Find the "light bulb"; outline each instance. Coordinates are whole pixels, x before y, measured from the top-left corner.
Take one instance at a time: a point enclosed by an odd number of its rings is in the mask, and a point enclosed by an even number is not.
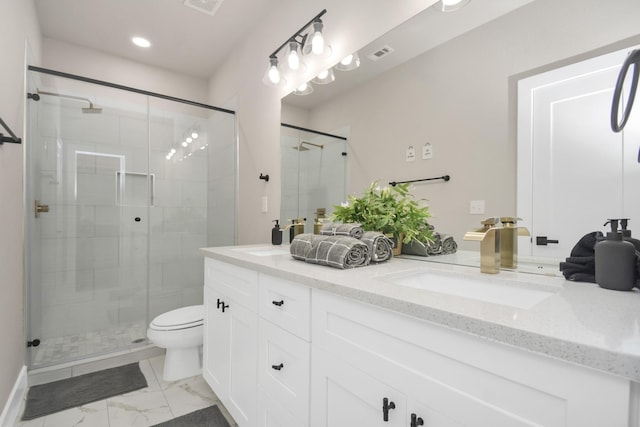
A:
[[[350,64],[353,60],[353,54],[351,54],[347,56],[340,61],[341,64],[346,66]]]
[[[181,143],[182,147],[187,147],[188,145],[189,144],[185,141],[184,141]]]
[[[320,79],[326,79],[328,77],[329,73],[329,71],[327,70],[323,70],[316,76]]]
[[[193,139],[197,139],[199,136],[200,135],[196,132],[192,132],[191,136]]]
[[[313,23],[313,27],[314,33],[312,39],[312,52],[315,54],[322,54],[324,50],[324,41],[322,33],[323,25],[322,21],[320,20]]]
[[[165,158],[168,160],[172,159],[171,158],[170,154],[169,156],[168,154]]]
[[[186,142],[190,144],[191,142],[192,144],[193,139],[191,137],[187,137],[186,140]]]
[[[171,153],[172,155],[176,153],[176,149],[172,148],[170,151],[170,155]]]
[[[272,65],[270,68],[268,73],[269,79],[273,84],[278,84],[280,81],[280,74],[278,70],[276,65]]]
[[[305,82],[296,88],[297,91],[302,92],[306,91],[308,87],[308,84]]]
[[[287,57],[288,66],[292,70],[298,70],[300,66],[300,59],[298,51],[298,47],[299,45],[297,41],[292,38],[289,42],[289,53]]]

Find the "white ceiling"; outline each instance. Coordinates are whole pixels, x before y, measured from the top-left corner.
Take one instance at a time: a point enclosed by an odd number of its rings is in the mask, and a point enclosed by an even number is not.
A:
[[[285,0],[223,0],[214,17],[185,5],[185,0],[34,0],[43,36],[82,46],[161,68],[208,79],[225,60],[234,46],[238,45],[258,22],[285,4]],[[360,50],[362,65],[358,70],[347,72],[336,72],[336,81],[330,85],[316,86],[314,93],[308,96],[288,95],[284,102],[304,108],[311,108],[432,48],[534,0],[473,0],[465,8],[454,13],[440,13],[438,3]],[[395,51],[376,63],[365,57],[383,45],[390,45]],[[146,50],[131,44],[132,36],[141,36],[149,39],[153,45]],[[197,4],[220,0],[187,0]],[[288,18],[287,14],[279,14],[284,26]]]
[[[82,46],[144,63],[150,65],[202,78],[209,78],[224,61],[230,51],[251,29],[257,22],[279,4],[280,0],[224,0],[214,16],[184,5],[184,0],[34,0],[43,36]],[[132,44],[130,38],[137,35],[149,39],[153,45],[147,49],[142,49]],[[192,0],[191,3],[202,4],[210,0]]]

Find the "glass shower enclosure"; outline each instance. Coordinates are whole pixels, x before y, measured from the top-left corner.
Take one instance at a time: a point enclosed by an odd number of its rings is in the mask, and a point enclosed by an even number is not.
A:
[[[341,136],[285,124],[281,125],[281,171],[282,175],[281,204],[281,223],[283,227],[288,224],[294,219],[301,218],[305,221],[305,232],[312,233],[316,219],[329,216],[333,211],[333,206],[338,205],[346,200],[346,192],[347,138]],[[289,236],[283,236],[283,242],[289,242]]]
[[[202,303],[203,281],[203,262],[197,248],[235,244],[236,176],[236,121],[233,111],[121,87],[30,67],[27,108],[28,115],[25,168],[26,228],[26,265],[28,361],[30,370],[108,354],[131,351],[147,345],[146,329],[151,319],[161,313],[180,307]]]

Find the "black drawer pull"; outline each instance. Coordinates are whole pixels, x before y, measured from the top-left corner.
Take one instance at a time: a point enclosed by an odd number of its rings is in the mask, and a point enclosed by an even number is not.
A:
[[[284,367],[283,363],[278,364],[280,365],[272,365],[272,369],[279,371]]]
[[[411,420],[410,427],[416,427],[424,425],[424,422],[422,418],[417,416],[415,413],[412,413],[411,416]]]
[[[383,421],[387,422],[389,419],[389,410],[394,409],[396,407],[394,402],[393,401],[389,401],[387,397],[383,398]]]
[[[283,305],[284,305],[284,300],[279,300],[281,301],[272,301],[272,304],[277,306],[279,307]]]

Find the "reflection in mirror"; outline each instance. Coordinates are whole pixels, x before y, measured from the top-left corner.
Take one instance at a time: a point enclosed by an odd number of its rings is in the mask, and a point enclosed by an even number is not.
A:
[[[303,218],[305,222],[305,232],[313,232],[314,223],[320,218],[332,211],[332,207],[346,200],[346,149],[347,139],[341,136],[328,134],[308,129],[288,126],[283,124],[281,128],[281,165],[282,189],[281,226],[284,227],[296,218]]]
[[[285,116],[304,118],[295,124],[329,130],[350,127],[348,193],[358,193],[372,181],[389,182],[449,174],[454,178],[447,184],[416,185],[413,190],[416,197],[428,199],[433,216],[432,223],[439,232],[453,235],[461,250],[478,251],[477,244],[462,241],[466,231],[476,228],[487,217],[520,216],[534,235],[553,237],[552,232],[538,229],[531,216],[523,217],[517,210],[517,149],[517,82],[524,78],[638,44],[640,33],[636,17],[640,15],[640,3],[635,0],[617,0],[610,2],[595,0],[542,0],[515,2],[500,0],[473,1],[459,12],[437,15],[431,7],[409,21],[428,16],[432,25],[422,25],[422,33],[392,41],[396,30],[358,51],[363,64],[354,73],[400,57],[405,47],[419,46],[422,50],[401,58],[400,62],[378,74],[364,78],[323,99],[321,93],[347,79],[348,73],[336,73],[335,83],[316,88],[311,98],[287,96],[283,100],[282,112]],[[420,147],[428,141],[433,146],[433,158],[407,162],[404,154],[409,146]],[[576,200],[566,190],[560,197],[586,212],[601,197],[592,193],[587,200]],[[584,214],[571,219],[584,234],[603,228],[601,222],[586,221]],[[382,41],[393,48],[393,53],[373,64],[368,56]],[[483,201],[484,212],[474,212],[469,208],[473,201]],[[640,186],[640,182],[625,183],[627,195]],[[515,9],[497,11],[496,7],[514,3]],[[594,180],[602,172],[596,167],[591,169]],[[520,250],[521,259],[534,252]],[[486,13],[484,19],[473,22],[473,18]],[[549,256],[544,254],[547,248],[539,247],[541,257]],[[640,218],[632,219],[631,225],[640,223]],[[601,114],[606,125],[609,114]]]

